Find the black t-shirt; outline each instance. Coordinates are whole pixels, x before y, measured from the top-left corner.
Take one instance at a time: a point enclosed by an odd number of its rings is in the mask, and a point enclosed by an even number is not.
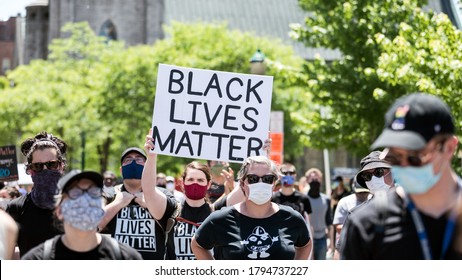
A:
[[[249,217],[241,214],[232,206],[213,212],[202,224],[196,232],[195,237],[199,245],[204,248],[209,250],[213,248],[215,260],[254,260],[258,259],[267,260],[274,260],[293,259],[295,255],[295,247],[301,247],[306,246],[310,239],[307,226],[302,216],[290,207],[279,205],[280,210],[268,218],[258,219]]]
[[[30,193],[19,197],[9,202],[6,212],[17,222],[19,229],[17,243],[20,251],[20,255],[22,256],[34,247],[48,239],[62,233],[56,226],[57,221],[55,221],[53,210],[39,208],[35,205],[30,197]]]
[[[166,259],[173,260],[177,259],[188,260],[196,259],[190,245],[192,238],[200,225],[212,212],[211,207],[208,203],[206,203],[199,207],[192,207],[185,201],[182,207],[181,213],[177,219],[174,227],[169,236]]]
[[[341,259],[356,259],[361,260],[365,259],[398,260],[419,260],[424,258],[414,222],[403,200],[394,190],[387,193],[387,206],[384,213],[384,230],[382,234],[377,225],[379,220],[379,210],[375,202],[378,198],[374,198],[358,207],[348,216],[348,220],[344,225],[342,232],[345,236],[340,245]],[[419,212],[423,222],[428,238],[433,258],[439,259],[442,249],[442,244],[447,221],[447,214],[437,218],[431,217]],[[444,259],[457,259],[461,257],[454,250],[453,239]]]
[[[80,252],[74,251],[66,247],[62,241],[62,237],[58,237],[53,244],[49,258],[52,260],[113,260],[117,259],[114,247],[107,238],[103,238],[100,244],[92,250],[84,252]],[[122,260],[142,260],[141,255],[134,249],[120,242],[119,243],[120,252]],[[26,260],[42,260],[45,258],[44,253],[44,242],[31,250],[21,259]]]
[[[144,260],[160,260],[164,259],[166,250],[165,238],[165,230],[168,220],[172,215],[176,209],[177,203],[173,195],[166,189],[158,188],[167,195],[167,202],[165,214],[157,223],[148,210],[142,207],[133,201],[127,206],[121,209],[107,225],[103,232],[108,233],[119,241],[126,244],[140,252]],[[126,191],[123,186],[120,191]]]
[[[303,216],[305,211],[308,215],[312,213],[311,205],[308,196],[298,191],[294,191],[291,195],[287,196],[278,191],[273,194],[272,201],[281,205],[285,205],[290,207],[297,211],[298,212]]]

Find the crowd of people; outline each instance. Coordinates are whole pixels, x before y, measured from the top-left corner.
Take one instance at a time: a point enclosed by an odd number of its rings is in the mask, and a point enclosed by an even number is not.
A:
[[[65,141],[47,132],[41,132],[21,143],[21,150],[26,159],[26,172],[31,175],[34,185],[30,192],[22,195],[13,193],[0,213],[0,259],[67,259],[172,260],[248,260],[404,259],[462,259],[462,182],[450,164],[458,145],[454,120],[447,105],[434,95],[415,93],[398,98],[387,112],[383,131],[359,163],[360,169],[353,178],[337,177],[333,179],[333,192],[326,195],[322,170],[310,167],[298,180],[296,166],[288,162],[278,165],[266,156],[250,156],[243,161],[236,175],[227,162],[194,160],[186,165],[181,175],[176,178],[157,171],[157,156],[151,130],[145,135],[143,148],[129,147],[120,155],[120,181],[112,171],[101,173],[88,170],[66,170],[66,152],[68,147]],[[345,185],[345,179],[351,179],[351,186]],[[268,139],[265,149],[272,143]],[[7,188],[2,193],[10,195]]]

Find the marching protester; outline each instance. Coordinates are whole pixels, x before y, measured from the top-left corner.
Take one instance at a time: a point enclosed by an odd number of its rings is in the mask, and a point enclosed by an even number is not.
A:
[[[54,197],[58,190],[57,183],[64,173],[66,162],[65,156],[67,148],[67,144],[61,139],[43,131],[23,141],[21,145],[21,151],[27,160],[26,167],[26,172],[30,174],[34,185],[30,193],[21,196],[9,202],[6,211],[18,224],[19,229],[17,242],[20,256],[22,256],[32,248],[62,232],[55,227],[53,215],[54,205]]]
[[[175,224],[170,233],[167,244],[167,252],[166,259],[190,260],[195,258],[194,254],[191,250],[191,239],[201,224],[210,214],[213,210],[213,205],[206,199],[207,191],[210,187],[212,183],[211,173],[208,165],[197,161],[193,161],[185,166],[182,176],[182,185],[186,197],[185,201],[181,204],[179,214],[175,219]],[[145,147],[148,156],[142,178],[142,184],[146,202],[148,208],[156,208],[159,203],[164,200],[152,186],[156,185],[157,171],[157,155],[151,151],[155,148],[151,132],[146,136]]]
[[[307,195],[310,201],[312,212],[310,222],[313,229],[313,259],[318,260],[326,260],[328,253],[333,256],[334,251],[333,227],[332,222],[331,205],[329,197],[325,194],[321,192],[321,184],[323,176],[322,172],[316,168],[310,168],[305,173],[306,183],[309,188]]]
[[[115,195],[115,187],[117,182],[116,181],[116,175],[111,171],[105,171],[103,174],[104,181],[103,192],[104,196],[106,197],[110,197]]]
[[[102,233],[109,233],[113,237],[122,242],[136,249],[142,255],[143,259],[150,260],[161,260],[165,258],[165,244],[167,239],[168,225],[170,217],[177,211],[177,204],[175,199],[169,191],[160,188],[156,188],[155,184],[148,186],[154,189],[159,198],[156,202],[156,207],[148,207],[145,202],[141,180],[146,160],[146,156],[144,150],[136,147],[129,147],[121,154],[121,167],[123,182],[120,191],[117,191],[115,196],[110,203],[105,206],[106,214],[98,226]]]
[[[398,98],[388,110],[385,116],[385,126],[381,134],[373,144],[371,148],[386,147],[380,156],[391,165],[391,173],[398,186],[395,189],[373,199],[375,201],[363,206],[349,216],[348,222],[344,227],[346,241],[341,245],[341,259],[456,259],[460,257],[454,244],[457,210],[461,203],[461,181],[452,168],[451,161],[458,144],[453,117],[448,106],[439,98],[433,95],[422,93],[414,93]]]
[[[273,161],[263,156],[251,156],[244,161],[238,175],[239,185],[245,197],[244,201],[232,206],[214,212],[203,222],[194,235],[191,243],[192,249],[197,259],[202,260],[208,259],[227,260],[242,260],[246,259],[253,260],[272,260],[294,259],[307,260],[311,251],[311,243],[308,228],[302,215],[290,207],[281,205],[271,202],[271,198],[276,184],[280,176],[279,170]]]
[[[25,260],[124,260],[136,259],[141,260],[141,256],[135,249],[108,236],[97,233],[97,228],[98,224],[104,215],[103,204],[103,178],[99,173],[92,171],[87,171],[73,170],[62,177],[58,183],[59,193],[56,197],[56,205],[55,214],[64,229],[64,234],[56,236],[35,247],[21,258]]]
[[[279,167],[281,174],[283,175],[281,179],[281,188],[273,194],[272,198],[272,202],[283,205],[289,206],[298,212],[304,217],[306,221],[308,226],[310,226],[310,219],[312,211],[310,201],[306,194],[304,194],[295,188],[296,178],[296,168],[293,164],[289,163],[282,163]],[[313,232],[312,227],[309,231]]]
[[[219,161],[207,160],[207,164],[211,171],[212,178],[212,182],[211,187],[207,190],[207,195],[211,203],[215,202],[221,197],[231,192],[234,188],[234,181],[227,180],[227,173],[232,171],[227,162]]]

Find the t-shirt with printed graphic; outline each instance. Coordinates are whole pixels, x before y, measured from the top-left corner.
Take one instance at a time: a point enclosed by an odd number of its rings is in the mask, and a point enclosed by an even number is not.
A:
[[[194,254],[191,249],[191,240],[201,223],[211,214],[212,210],[210,205],[206,203],[199,207],[192,207],[186,202],[183,203],[181,213],[177,219],[174,228],[171,232],[168,240],[167,253],[166,259],[173,260],[192,260],[196,259]]]
[[[295,255],[295,247],[303,247],[307,245],[310,240],[308,228],[301,214],[287,206],[279,205],[279,211],[269,217],[260,219],[248,217],[240,213],[233,207],[227,207],[212,213],[202,224],[196,232],[195,237],[198,244],[202,247],[209,250],[213,248],[215,260],[285,260],[294,259]]]
[[[159,188],[167,197],[167,202],[165,214],[159,222],[162,227],[155,220],[147,209],[142,207],[133,201],[128,205],[120,210],[108,224],[103,232],[106,232],[119,241],[126,244],[135,249],[140,253],[145,260],[160,260],[164,259],[166,250],[164,229],[166,228],[168,219],[170,218],[176,209],[177,205],[175,198],[169,191]],[[127,191],[123,185],[120,191]]]
[[[283,192],[278,191],[273,194],[272,201],[279,204],[288,206],[292,208],[301,214],[304,215],[305,211],[308,215],[312,213],[311,205],[308,196],[298,191],[294,191],[291,195],[285,195],[281,193]]]

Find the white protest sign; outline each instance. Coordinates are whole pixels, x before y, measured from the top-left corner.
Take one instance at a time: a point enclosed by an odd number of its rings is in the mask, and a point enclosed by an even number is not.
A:
[[[266,155],[262,148],[266,139],[268,139],[273,77],[189,68],[160,64],[158,71],[157,84],[152,123],[155,146],[154,153],[182,157],[233,162],[241,162],[250,155]]]

